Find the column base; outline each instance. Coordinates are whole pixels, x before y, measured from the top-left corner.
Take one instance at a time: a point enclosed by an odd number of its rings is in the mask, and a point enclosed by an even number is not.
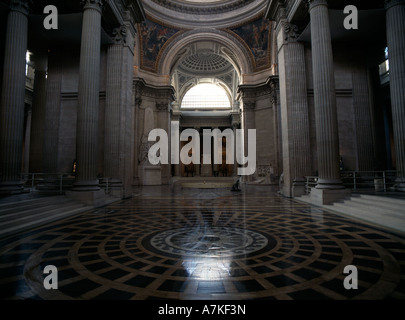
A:
[[[405,180],[403,179],[397,179],[395,184],[393,188],[394,188],[395,191],[401,192],[405,192]]]
[[[98,191],[100,190],[99,181],[97,180],[92,180],[90,181],[79,181],[74,183],[73,186],[72,191]]]
[[[141,184],[145,186],[153,186],[162,185],[162,171],[160,166],[141,166],[143,167],[139,167],[140,171],[140,174],[142,178]]]
[[[79,201],[87,205],[98,207],[104,205],[106,200],[105,194],[104,190],[100,190],[96,191],[67,191],[66,194],[67,197],[77,201]]]
[[[348,189],[321,189],[313,188],[310,194],[310,198],[311,204],[323,206],[321,205],[330,205],[351,195],[351,191]]]
[[[303,178],[295,178],[293,182],[292,189],[291,193],[293,198],[302,196],[306,194],[306,188],[305,183],[306,185],[306,180]]]
[[[107,194],[112,195],[112,196],[121,198],[123,194],[123,185],[120,179],[104,179],[100,182],[104,189],[106,193]]]
[[[59,181],[55,179],[46,179],[46,180],[40,183],[36,186],[36,188],[40,194],[49,195],[59,194],[60,192],[60,181]]]
[[[345,189],[345,188],[341,179],[325,179],[319,178],[316,187],[316,189],[325,189],[332,190]]]
[[[0,182],[0,195],[11,195],[25,193],[22,182],[20,181],[14,181],[8,182],[4,181],[6,182]]]

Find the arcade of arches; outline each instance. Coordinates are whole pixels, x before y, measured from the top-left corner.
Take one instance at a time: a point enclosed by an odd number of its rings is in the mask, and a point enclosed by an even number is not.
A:
[[[310,216],[306,210],[328,206],[351,195],[352,185],[348,186],[346,173],[351,180],[354,173],[391,174],[390,190],[396,201],[401,201],[405,190],[405,4],[403,0],[344,1],[308,0],[208,0],[118,0],[55,1],[0,0],[0,187],[1,201],[25,196],[34,172],[41,178],[34,192],[47,195],[60,191],[60,182],[55,176],[63,175],[72,183],[64,192],[66,197],[97,208],[114,199],[120,201],[112,210],[125,205],[124,199],[132,198],[146,229],[149,222],[145,209],[155,199],[164,206],[164,199],[187,202],[198,207],[219,199],[230,209],[234,203],[239,211],[250,206],[266,211],[267,205],[286,209],[291,202],[294,212]],[[168,131],[169,144],[173,143],[171,129],[195,129],[202,137],[204,129],[244,129],[244,147],[247,154],[247,131],[256,129],[256,170],[253,175],[237,177],[238,163],[226,164],[225,139],[221,150],[222,164],[170,164],[150,165],[147,152],[153,144],[148,138],[149,131],[156,128]],[[278,248],[276,243],[290,240],[281,238],[265,238],[271,228],[265,214],[256,216],[269,229],[244,235],[254,244],[251,248],[255,260],[251,269],[237,259],[242,274],[240,283],[248,283],[255,273],[264,292],[254,288],[218,286],[207,280],[207,287],[194,290],[191,296],[217,290],[226,298],[251,298],[247,292],[254,291],[261,297],[269,297],[271,290],[286,279],[282,265],[274,269],[276,279],[260,277],[268,257],[257,253]],[[192,213],[176,211],[176,207],[171,207],[168,214],[179,220],[174,236],[166,232],[160,238],[156,233],[164,227],[151,224],[154,234],[146,236],[142,244],[150,256],[171,256],[159,243],[165,237],[179,241],[191,236],[180,221],[193,224]],[[166,283],[178,282],[180,275],[169,275],[174,267],[154,259],[155,268],[166,269],[165,281],[150,287],[147,294],[128,286],[123,289],[129,297],[180,297],[183,286],[164,295]],[[204,241],[220,241],[215,229],[221,221],[231,222],[226,232],[231,236],[240,234],[242,224],[232,225],[243,217],[217,209],[222,205],[206,204],[216,208],[213,225]],[[291,292],[278,293],[278,298],[300,298],[296,285],[311,276],[297,267],[290,274]],[[58,30],[48,30],[43,27],[43,8],[50,2],[58,8]],[[358,7],[359,30],[345,30],[343,9],[348,3]],[[311,240],[326,262],[333,251],[314,236]],[[373,241],[389,244],[371,237],[372,227],[363,224],[362,241],[371,246]],[[225,194],[240,177],[241,198],[231,198]],[[329,215],[330,228],[342,231],[345,221]],[[155,279],[145,268],[139,272],[147,288]],[[397,267],[404,269],[404,258],[394,248],[392,252]],[[192,96],[193,90],[211,84],[219,93],[214,90]],[[391,296],[403,298],[403,273],[389,283],[402,283],[402,289]],[[335,298],[342,297],[332,288],[316,292]],[[358,261],[377,258],[360,256],[358,247],[352,252]],[[315,181],[308,196],[307,177],[314,177]],[[152,213],[161,221],[167,219],[161,210]],[[296,267],[300,259],[306,259],[304,250],[293,263]],[[211,222],[202,211],[196,218]],[[404,238],[399,235],[394,239],[404,247]],[[312,267],[311,272],[322,273],[320,265]],[[338,253],[343,247],[342,243],[335,239]],[[222,268],[212,279],[222,279]],[[370,266],[368,272],[386,272]],[[388,237],[383,231],[375,231],[381,238]],[[138,249],[129,241],[129,251]],[[397,205],[398,211],[403,214],[403,205]],[[126,261],[123,271],[132,267]],[[236,239],[229,247],[240,245]],[[180,149],[188,142],[180,140]]]

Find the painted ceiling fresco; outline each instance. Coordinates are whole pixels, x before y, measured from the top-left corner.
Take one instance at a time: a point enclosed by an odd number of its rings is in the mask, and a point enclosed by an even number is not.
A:
[[[246,49],[249,53],[255,72],[270,67],[270,52],[269,48],[270,28],[270,23],[265,18],[261,17],[246,24],[229,28],[224,30],[236,38]],[[148,17],[143,23],[139,25],[139,32],[141,52],[141,68],[145,70],[156,72],[160,57],[165,47],[180,34],[186,31],[159,23]]]
[[[254,66],[256,71],[269,67],[269,63],[270,59],[269,55],[270,53],[269,41],[270,35],[270,22],[264,18],[260,18],[252,22],[235,28],[231,28],[230,31],[235,34],[244,44],[250,51],[253,57]]]
[[[168,40],[174,37],[180,30],[165,26],[153,21],[146,19],[145,22],[140,25],[140,32],[141,54],[142,52],[141,61],[141,67],[146,70],[155,71],[158,63],[158,60],[163,49]]]

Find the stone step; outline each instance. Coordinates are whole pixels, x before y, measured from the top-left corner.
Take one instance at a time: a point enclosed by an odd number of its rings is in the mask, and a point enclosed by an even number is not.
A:
[[[377,203],[372,202],[374,201],[364,202],[359,202],[352,200],[347,200],[342,203],[345,204],[347,208],[348,207],[361,210],[365,214],[375,214],[386,217],[403,218],[405,217],[404,213],[399,211],[398,209],[385,206],[381,206]]]
[[[365,205],[369,208],[385,210],[392,212],[402,213],[405,217],[405,200],[403,204],[388,201],[377,199],[372,199],[360,197],[354,197],[349,201],[353,204]]]
[[[0,238],[6,237],[17,233],[37,227],[52,222],[78,214],[87,210],[91,209],[93,207],[88,207],[81,205],[76,204],[76,205],[69,208],[64,208],[60,209],[58,213],[56,212],[47,212],[39,217],[26,217],[25,221],[21,221],[13,223],[8,224],[0,227]]]
[[[65,201],[58,203],[54,203],[50,202],[40,206],[37,205],[36,207],[19,210],[18,206],[13,212],[12,212],[2,215],[0,212],[0,224],[5,221],[14,220],[29,215],[37,215],[42,213],[45,212],[51,211],[55,209],[62,208],[65,206],[67,206],[72,202],[66,201]]]
[[[10,225],[27,223],[25,222],[30,221],[35,221],[47,216],[57,215],[66,211],[74,210],[75,209],[84,207],[84,205],[79,203],[79,204],[75,202],[67,204],[58,206],[54,206],[47,210],[42,210],[39,214],[37,210],[33,211],[28,211],[24,212],[24,214],[17,217],[13,217],[12,219],[5,220],[0,222],[0,228],[6,228]]]
[[[12,208],[18,205],[20,205],[32,203],[41,203],[46,199],[50,197],[37,197],[33,198],[31,194],[28,198],[27,194],[27,197],[15,197],[5,198],[0,200],[0,211],[4,209]],[[51,197],[54,198],[56,197]]]
[[[370,205],[366,211],[363,207],[358,207],[354,206],[349,203],[335,203],[329,206],[325,206],[332,210],[343,213],[352,217],[365,221],[388,227],[395,230],[403,232],[405,229],[405,220],[397,216],[393,216],[390,214],[382,214],[370,209]]]
[[[362,194],[358,196],[360,197],[358,198],[365,199],[375,201],[377,201],[381,203],[398,204],[404,206],[405,208],[405,197],[404,195],[404,199],[399,198],[379,196],[373,195],[368,195]]]
[[[66,198],[62,197],[63,198],[54,199],[51,197],[49,198],[45,198],[40,202],[35,201],[34,203],[28,202],[21,204],[17,204],[5,209],[1,208],[0,211],[0,221],[9,217],[15,214],[20,214],[29,211],[33,213],[36,211],[40,212],[42,210],[48,210],[49,207],[57,207],[69,202],[70,200]]]

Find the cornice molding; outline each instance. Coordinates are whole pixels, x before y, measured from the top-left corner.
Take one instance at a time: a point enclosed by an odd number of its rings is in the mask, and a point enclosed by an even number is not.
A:
[[[226,3],[217,4],[213,3],[212,5],[208,6],[203,6],[195,4],[188,4],[177,1],[161,0],[150,0],[163,7],[174,11],[196,15],[206,15],[219,14],[227,12],[241,8],[249,4],[255,0],[245,0],[243,1],[239,0],[229,1]]]

